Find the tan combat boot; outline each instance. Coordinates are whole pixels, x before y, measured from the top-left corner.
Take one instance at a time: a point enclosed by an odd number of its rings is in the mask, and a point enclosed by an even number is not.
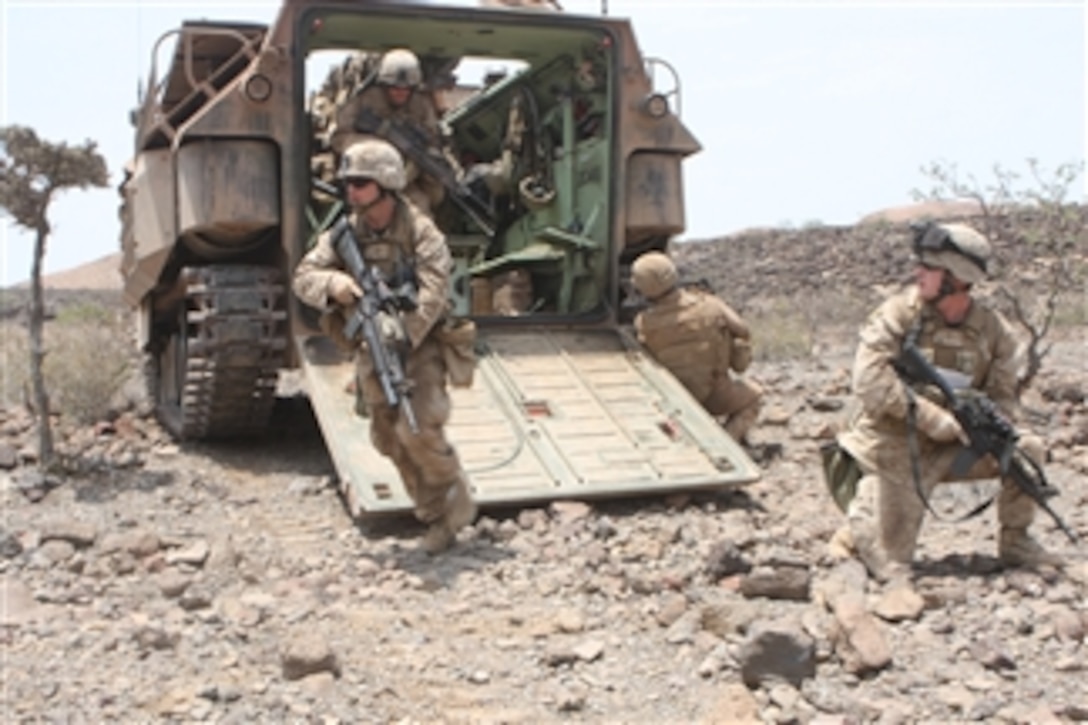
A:
[[[840,546],[847,544],[852,545],[852,553],[865,567],[870,577],[881,584],[897,585],[908,585],[914,576],[910,562],[902,562],[889,559],[883,548],[878,542],[875,534],[866,527],[847,528],[846,532],[838,531],[831,541]]]
[[[462,474],[452,489],[448,500],[446,513],[445,517],[450,530],[455,533],[475,520],[479,509],[470,494],[466,480]]]
[[[427,554],[436,555],[445,551],[452,547],[455,542],[455,535],[448,525],[444,516],[430,524],[427,531],[424,535],[421,542],[421,547]]]
[[[1014,528],[1004,527],[1000,530],[998,552],[1001,563],[1007,567],[1035,568],[1040,567],[1062,568],[1063,564],[1062,558],[1049,552],[1030,535],[1025,528]]]
[[[828,542],[827,549],[828,554],[834,559],[839,560],[853,558],[856,554],[852,532],[848,524],[844,524],[835,531]]]
[[[435,555],[443,552],[452,547],[456,540],[456,532],[473,522],[478,512],[477,505],[472,499],[463,475],[450,490],[446,513],[440,518],[431,523],[423,538],[421,546],[428,554]]]

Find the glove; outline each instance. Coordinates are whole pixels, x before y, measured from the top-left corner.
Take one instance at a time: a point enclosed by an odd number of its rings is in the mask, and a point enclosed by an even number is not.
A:
[[[486,177],[491,168],[491,164],[483,163],[475,163],[465,173],[462,181],[465,186],[470,186],[480,181]]]
[[[328,284],[328,297],[333,300],[339,305],[346,306],[350,305],[362,296],[362,291],[357,282],[348,274],[341,272],[336,272],[330,278]]]
[[[743,373],[749,368],[752,361],[752,347],[749,339],[733,336],[729,364],[732,370],[739,373]]]
[[[377,326],[383,341],[386,345],[390,345],[402,343],[405,339],[405,332],[400,320],[391,314],[383,311],[378,313],[376,320]]]
[[[930,400],[926,398],[916,397],[916,421],[918,429],[932,440],[941,443],[948,443],[959,442],[965,445],[969,445],[969,440],[959,423],[951,412]]]

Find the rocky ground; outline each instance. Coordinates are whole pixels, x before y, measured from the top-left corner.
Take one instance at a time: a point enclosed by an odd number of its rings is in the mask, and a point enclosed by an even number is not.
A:
[[[1033,723],[1088,721],[1088,547],[1067,542],[1044,514],[1036,520],[1037,537],[1070,561],[1065,574],[1002,570],[996,562],[993,512],[962,523],[927,522],[923,531],[914,590],[886,589],[867,582],[860,565],[829,550],[828,539],[843,520],[824,490],[817,448],[842,423],[848,403],[852,332],[826,333],[818,355],[794,361],[759,363],[753,373],[770,391],[754,440],[770,452],[762,480],[738,492],[591,503],[565,501],[535,508],[485,511],[450,554],[431,559],[416,548],[421,528],[407,519],[353,523],[333,484],[332,469],[305,398],[284,398],[270,440],[242,445],[175,445],[139,410],[94,427],[60,431],[60,446],[70,461],[69,472],[45,477],[35,471],[32,421],[22,409],[0,412],[0,651],[4,657],[0,712],[9,722],[547,722],[900,722],[966,720]],[[1063,493],[1052,505],[1082,537],[1088,538],[1088,420],[1084,359],[1085,328],[1065,329],[1029,397],[1033,426],[1051,445],[1048,476]]]

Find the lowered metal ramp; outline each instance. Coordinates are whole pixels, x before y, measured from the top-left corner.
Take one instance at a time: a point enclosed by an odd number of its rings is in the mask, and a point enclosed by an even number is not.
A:
[[[478,344],[479,362],[472,388],[452,389],[453,409],[448,435],[456,446],[478,502],[483,506],[565,499],[609,498],[734,487],[758,480],[760,471],[744,452],[668,372],[647,356],[625,333],[615,330],[520,330],[516,331],[482,330]],[[369,445],[369,420],[354,413],[354,396],[347,391],[354,365],[324,336],[297,338],[311,401],[353,515],[410,511],[413,507],[392,465]]]

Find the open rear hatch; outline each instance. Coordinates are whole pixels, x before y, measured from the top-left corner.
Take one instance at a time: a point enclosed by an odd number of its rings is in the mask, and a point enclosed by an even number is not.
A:
[[[613,329],[576,330],[482,330],[478,344],[479,362],[472,388],[452,389],[453,411],[447,432],[459,452],[477,501],[483,506],[537,502],[558,499],[588,499],[728,488],[757,481],[760,469],[668,372],[647,356],[625,332]],[[391,463],[370,446],[369,421],[354,412],[354,395],[348,391],[354,365],[323,335],[296,338],[311,400],[353,516],[410,511],[413,506]]]

